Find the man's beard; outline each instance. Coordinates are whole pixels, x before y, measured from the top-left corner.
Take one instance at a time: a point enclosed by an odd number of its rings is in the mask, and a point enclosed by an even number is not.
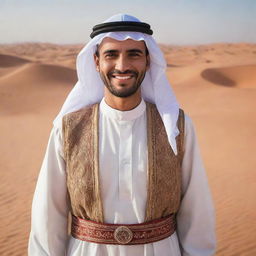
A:
[[[101,78],[104,83],[106,87],[109,91],[110,93],[117,97],[125,98],[130,96],[136,93],[138,89],[139,89],[141,84],[144,79],[146,72],[140,73],[140,74],[137,72],[128,70],[124,72],[116,71],[110,72],[108,73],[107,78],[101,71],[100,74]],[[111,82],[111,78],[113,74],[117,75],[118,74],[132,74],[135,78],[135,80],[133,84],[127,88],[125,88],[122,90],[117,89]],[[121,83],[120,85],[126,87],[124,86],[128,86],[124,83],[124,84]]]

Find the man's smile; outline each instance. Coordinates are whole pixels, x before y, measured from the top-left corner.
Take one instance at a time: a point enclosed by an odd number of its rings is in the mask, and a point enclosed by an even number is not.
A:
[[[113,78],[120,80],[126,80],[130,79],[134,77],[133,75],[112,75]]]
[[[135,71],[131,70],[127,70],[123,72],[119,71],[120,70],[117,70],[110,72],[108,76],[111,80],[113,78],[117,80],[123,81],[133,79],[131,78],[136,78],[138,75],[139,74]]]

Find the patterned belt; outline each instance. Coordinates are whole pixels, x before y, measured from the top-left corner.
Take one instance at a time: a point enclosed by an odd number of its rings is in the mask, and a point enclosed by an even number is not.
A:
[[[85,241],[103,244],[130,245],[152,243],[166,238],[170,236],[175,232],[176,226],[175,215],[173,214],[166,217],[159,219],[139,224],[110,224],[100,223],[88,220],[82,219],[76,216],[72,216],[72,220],[71,235],[75,238]]]

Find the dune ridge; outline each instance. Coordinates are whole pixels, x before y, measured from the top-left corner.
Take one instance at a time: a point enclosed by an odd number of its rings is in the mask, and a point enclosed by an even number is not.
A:
[[[0,68],[3,67],[11,67],[20,65],[30,62],[30,61],[23,58],[22,58],[15,56],[4,54],[0,54],[0,60],[1,60],[0,64]]]
[[[250,88],[256,88],[256,65],[244,65],[242,66],[233,66],[227,67],[213,68],[209,68],[202,71],[201,76],[208,81],[209,81],[215,84],[220,85],[231,87]]]

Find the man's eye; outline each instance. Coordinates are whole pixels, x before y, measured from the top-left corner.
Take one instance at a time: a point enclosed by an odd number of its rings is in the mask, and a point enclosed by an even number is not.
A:
[[[139,57],[141,55],[138,53],[130,53],[129,56],[134,57]]]
[[[105,55],[106,58],[110,58],[118,56],[114,53],[109,53]]]

